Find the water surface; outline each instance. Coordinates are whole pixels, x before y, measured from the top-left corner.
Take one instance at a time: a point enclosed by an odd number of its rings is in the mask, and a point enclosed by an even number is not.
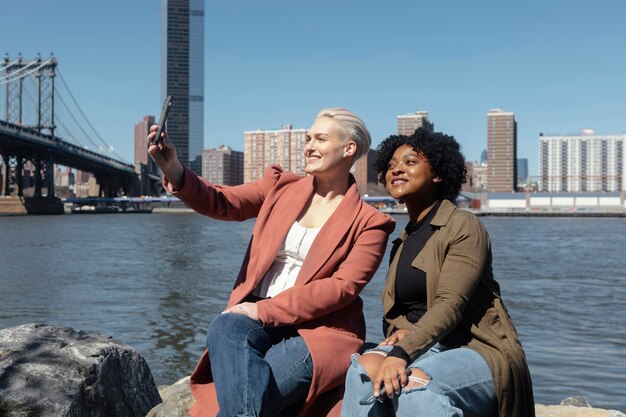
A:
[[[145,357],[158,384],[169,384],[190,373],[203,350],[206,328],[213,317],[223,309],[247,246],[253,223],[218,222],[195,214],[154,214],[131,214],[0,217],[0,328],[33,322],[61,325],[105,333],[132,346]],[[596,407],[626,410],[626,379],[623,374],[626,361],[626,271],[626,220],[609,218],[521,218],[483,217],[483,221],[492,236],[495,274],[526,351],[533,378],[536,402],[553,404],[568,396],[585,396]],[[386,258],[381,268],[364,292],[369,341],[378,341],[382,336],[380,295],[387,263]],[[392,239],[396,237],[408,218],[401,215]]]

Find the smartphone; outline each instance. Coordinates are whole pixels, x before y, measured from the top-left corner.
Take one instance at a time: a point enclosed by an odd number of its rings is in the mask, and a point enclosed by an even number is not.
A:
[[[359,402],[360,405],[370,405],[374,403],[375,401],[379,401],[382,402],[384,397],[386,395],[384,390],[384,386],[385,385],[381,384],[381,393],[380,397],[377,398],[373,393],[365,396]]]
[[[154,145],[158,143],[161,139],[161,135],[165,126],[166,121],[169,113],[170,108],[172,104],[173,96],[169,94],[164,101],[163,105],[159,119],[157,133],[154,139],[150,143],[150,145]]]

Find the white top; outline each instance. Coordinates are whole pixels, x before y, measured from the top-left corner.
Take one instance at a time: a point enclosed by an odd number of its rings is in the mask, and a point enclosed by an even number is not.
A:
[[[256,295],[263,298],[272,297],[289,288],[293,287],[303,262],[316,236],[321,228],[306,228],[302,226],[296,221],[291,227],[283,244],[274,261],[258,286],[253,292]]]

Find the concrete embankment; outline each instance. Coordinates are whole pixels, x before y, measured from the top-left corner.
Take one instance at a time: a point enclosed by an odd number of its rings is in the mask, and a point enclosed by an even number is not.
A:
[[[189,377],[184,378],[172,385],[156,387],[151,372],[143,358],[130,347],[105,335],[77,330],[71,328],[38,324],[28,324],[0,330],[0,415],[4,417],[40,416],[53,417],[109,417],[185,417],[193,401],[189,388]],[[584,398],[565,399],[560,405],[536,405],[537,417],[626,417],[621,411],[592,408]]]

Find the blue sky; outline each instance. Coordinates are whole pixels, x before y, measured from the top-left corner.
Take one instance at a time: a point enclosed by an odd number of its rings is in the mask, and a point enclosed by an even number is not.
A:
[[[570,0],[510,2],[492,1],[461,1],[279,0],[269,1],[207,0],[205,8],[205,148],[225,144],[242,151],[244,130],[276,128],[288,123],[298,128],[308,127],[317,111],[328,106],[345,106],[363,117],[372,132],[374,146],[396,130],[396,116],[426,109],[436,129],[457,137],[468,160],[477,160],[486,145],[486,112],[495,106],[515,113],[518,123],[518,158],[528,158],[531,176],[537,173],[538,135],[577,133],[589,127],[599,134],[626,133],[626,2],[617,0],[579,1]],[[21,0],[1,3],[0,52],[31,59],[40,51],[45,58],[52,51],[58,59],[60,71],[95,129],[125,160],[133,161],[133,125],[146,114],[158,114],[160,107],[160,0],[105,1]]]

